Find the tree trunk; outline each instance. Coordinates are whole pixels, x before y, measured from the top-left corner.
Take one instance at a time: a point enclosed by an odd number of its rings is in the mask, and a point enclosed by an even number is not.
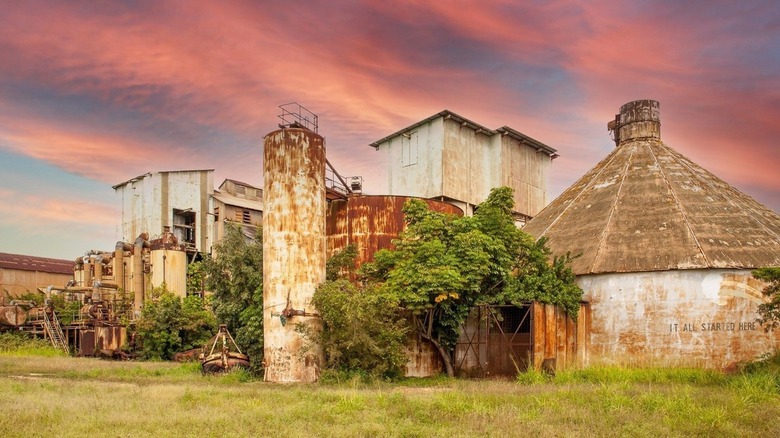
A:
[[[454,370],[450,353],[444,349],[441,345],[432,335],[432,324],[426,324],[415,317],[418,331],[422,338],[427,340],[433,344],[436,348],[444,365],[445,371],[448,377],[454,377]]]

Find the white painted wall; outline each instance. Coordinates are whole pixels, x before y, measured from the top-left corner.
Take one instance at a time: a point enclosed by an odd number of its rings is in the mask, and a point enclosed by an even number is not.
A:
[[[589,363],[624,363],[702,366],[712,368],[725,368],[734,366],[738,362],[751,360],[780,346],[780,332],[766,334],[756,322],[758,305],[764,301],[761,291],[765,284],[752,278],[749,270],[681,270],[643,273],[620,273],[579,276],[578,282],[585,292],[585,299],[590,302],[592,314],[588,352]]]
[[[378,148],[387,152],[388,160],[389,195],[393,195],[429,198],[441,196],[442,192],[442,159],[443,137],[443,118],[437,118],[408,132],[409,138],[402,135],[396,136],[381,144]],[[416,139],[416,148],[414,143]]]
[[[515,211],[527,216],[536,215],[547,203],[546,195],[550,169],[552,160],[548,153],[538,152],[533,147],[522,144],[516,139],[496,133],[479,132],[471,125],[464,125],[455,120],[438,117],[403,134],[391,138],[379,145],[378,149],[387,154],[389,194],[427,198],[443,197],[459,201],[458,205],[469,215],[472,211],[470,206],[477,205],[486,199],[491,189],[502,186],[509,186],[515,190]],[[462,204],[471,204],[464,208]]]
[[[190,209],[195,212],[196,222],[196,243],[199,251],[208,253],[213,241],[213,217],[209,217],[210,207],[210,198],[213,193],[213,172],[209,170],[199,170],[195,171],[159,172],[150,173],[139,179],[119,186],[115,189],[122,205],[118,239],[131,243],[143,232],[148,232],[151,239],[162,234],[164,225],[173,225],[173,209],[185,210]],[[163,191],[167,188],[167,207],[163,205]],[[201,233],[201,229],[205,229],[205,235]],[[167,185],[164,181],[167,175]],[[201,201],[205,195],[205,202]]]

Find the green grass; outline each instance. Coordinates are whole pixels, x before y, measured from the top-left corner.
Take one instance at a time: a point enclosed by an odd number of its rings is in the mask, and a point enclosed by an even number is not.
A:
[[[61,356],[66,356],[65,353],[54,348],[48,340],[31,338],[24,333],[10,332],[0,332],[0,355],[5,356],[28,356],[30,355],[52,357]]]
[[[397,382],[370,381],[357,377],[329,383],[282,385],[263,383],[240,371],[222,376],[201,376],[198,365],[161,362],[113,362],[94,359],[0,354],[0,435],[4,437],[48,436],[216,436],[307,437],[318,436],[355,437],[578,436],[780,436],[780,395],[772,373],[762,369],[732,376],[706,370],[597,368],[560,373],[552,379],[540,374],[524,384],[498,380],[408,379]]]

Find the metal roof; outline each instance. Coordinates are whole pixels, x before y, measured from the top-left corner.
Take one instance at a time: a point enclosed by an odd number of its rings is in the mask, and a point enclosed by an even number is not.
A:
[[[4,253],[0,253],[0,268],[29,271],[35,271],[59,274],[73,274],[73,270],[75,263],[73,260],[68,260],[47,258],[23,255]]]
[[[159,174],[168,173],[177,173],[200,172],[212,172],[216,169],[193,169],[189,170],[180,170],[166,171],[148,172],[112,186],[115,191],[117,188],[136,181],[141,180],[149,176],[151,176],[155,173]]]
[[[235,196],[226,191],[214,190],[213,197],[224,204],[259,211],[263,211],[263,205],[262,201],[243,198]]]
[[[416,128],[439,118],[443,118],[447,120],[453,120],[478,132],[488,136],[492,136],[498,133],[509,136],[523,143],[534,147],[539,151],[543,151],[554,158],[558,158],[557,150],[546,145],[518,131],[506,126],[493,130],[477,123],[446,109],[442,111],[389,135],[369,144],[376,149],[383,143],[400,135],[410,132]]]
[[[754,268],[780,265],[780,216],[656,139],[639,139],[623,143],[530,221],[523,230],[537,238],[546,236],[550,248],[557,254],[582,254],[571,263],[575,274],[658,271],[663,270],[713,268]]]
[[[255,186],[255,185],[229,178],[226,178],[220,185],[219,187],[222,188],[225,184],[225,183],[229,181],[236,185],[262,190],[262,187]]]

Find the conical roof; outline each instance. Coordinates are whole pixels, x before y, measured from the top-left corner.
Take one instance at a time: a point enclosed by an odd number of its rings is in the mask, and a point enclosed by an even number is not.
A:
[[[571,264],[575,274],[657,271],[662,270],[712,268],[754,268],[780,265],[780,216],[661,142],[658,102],[645,100],[627,103],[610,126],[616,135],[617,148],[529,222],[523,230],[538,238],[544,236],[554,253],[582,254]]]

